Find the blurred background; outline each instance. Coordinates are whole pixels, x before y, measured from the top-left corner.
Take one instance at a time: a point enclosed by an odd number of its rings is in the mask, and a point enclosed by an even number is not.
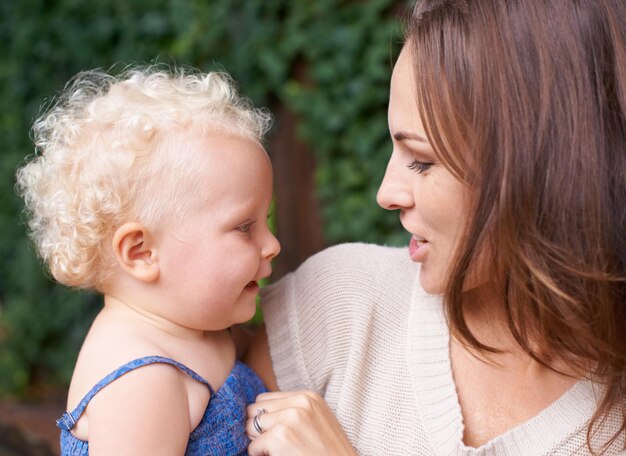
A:
[[[276,261],[272,281],[297,267],[305,258],[331,244],[354,241],[399,245],[407,243],[396,216],[379,208],[374,199],[392,147],[387,133],[386,110],[391,69],[402,42],[402,19],[413,1],[385,0],[350,1],[327,0],[0,0],[0,456],[57,454],[58,434],[53,422],[64,409],[65,392],[82,339],[102,300],[96,295],[67,289],[54,283],[41,267],[27,238],[21,214],[21,204],[14,191],[15,169],[34,149],[29,137],[30,126],[45,101],[50,100],[77,71],[99,67],[119,72],[125,65],[159,63],[194,66],[204,71],[225,70],[239,83],[240,92],[273,112],[275,120],[266,145],[275,169],[275,226],[283,251]]]

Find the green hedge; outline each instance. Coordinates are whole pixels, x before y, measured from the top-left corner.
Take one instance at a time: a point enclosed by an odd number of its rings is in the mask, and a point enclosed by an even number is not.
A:
[[[206,71],[224,68],[239,82],[242,92],[259,105],[273,108],[283,103],[299,116],[299,135],[316,155],[317,166],[316,183],[321,203],[325,237],[328,243],[356,240],[395,244],[405,241],[395,215],[381,210],[375,203],[375,195],[391,148],[386,129],[386,109],[389,77],[394,56],[398,52],[401,34],[396,12],[405,10],[407,1],[375,0],[360,2],[329,0],[55,0],[0,1],[0,259],[0,393],[20,393],[40,383],[64,383],[68,381],[80,342],[101,301],[97,296],[68,290],[53,283],[42,271],[26,238],[20,215],[21,206],[13,190],[15,168],[33,149],[28,132],[44,98],[54,95],[72,75],[83,69],[158,62],[192,65]],[[304,69],[304,77],[294,77],[294,68]]]

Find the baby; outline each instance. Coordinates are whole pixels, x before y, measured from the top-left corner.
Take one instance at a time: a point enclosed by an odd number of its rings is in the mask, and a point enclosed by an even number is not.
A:
[[[261,144],[271,118],[238,96],[229,77],[221,73],[200,74],[182,70],[164,71],[152,68],[134,68],[117,78],[97,70],[78,74],[51,109],[35,122],[33,129],[38,154],[17,172],[18,190],[25,201],[32,238],[55,279],[66,286],[99,291],[105,304],[93,323],[81,349],[69,389],[68,410],[59,420],[62,455],[111,454],[153,455],[196,454],[245,454],[249,441],[245,434],[246,407],[265,389],[259,377],[237,359],[229,327],[253,317],[260,280],[270,275],[272,261],[281,248],[266,224],[272,196],[272,165]]]

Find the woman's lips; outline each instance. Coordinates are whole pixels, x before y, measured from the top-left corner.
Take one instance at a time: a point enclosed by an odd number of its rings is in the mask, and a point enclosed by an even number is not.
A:
[[[409,245],[409,252],[411,260],[415,262],[423,262],[426,258],[428,251],[428,241],[424,240],[419,240],[412,236]]]

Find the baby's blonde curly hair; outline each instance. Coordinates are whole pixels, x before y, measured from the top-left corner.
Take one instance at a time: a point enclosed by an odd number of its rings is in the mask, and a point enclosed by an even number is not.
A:
[[[192,181],[199,165],[187,153],[185,136],[214,132],[232,134],[260,142],[269,127],[271,117],[266,111],[253,108],[249,102],[238,95],[234,84],[228,75],[216,72],[205,74],[187,70],[158,67],[134,67],[119,76],[113,76],[101,70],[82,72],[69,82],[55,103],[35,121],[32,130],[37,152],[17,173],[17,191],[24,199],[30,233],[40,255],[56,280],[68,286],[99,290],[109,271],[103,248],[120,225],[132,219],[151,225],[172,216],[182,217],[194,198],[188,194],[194,186],[182,184]]]

